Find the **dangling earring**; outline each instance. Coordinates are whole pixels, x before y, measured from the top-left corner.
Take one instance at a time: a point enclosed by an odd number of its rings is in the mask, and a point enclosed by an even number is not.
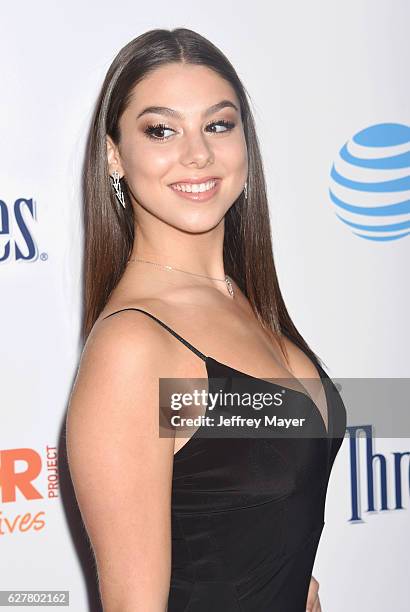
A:
[[[115,192],[115,194],[118,200],[125,210],[126,205],[125,204],[124,194],[121,187],[119,172],[116,169],[111,177],[110,175],[112,186]]]
[[[244,196],[246,200],[248,196],[247,186],[247,182],[246,180],[244,187]]]

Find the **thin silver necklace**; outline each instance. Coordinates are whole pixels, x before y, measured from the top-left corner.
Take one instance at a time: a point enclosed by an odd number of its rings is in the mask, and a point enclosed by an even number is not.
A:
[[[225,283],[228,291],[232,298],[234,297],[234,292],[232,282],[229,276],[225,275],[224,279],[216,278],[208,276],[202,274],[194,273],[174,267],[167,265],[165,265],[150,261],[134,257],[129,259],[127,263],[135,261],[152,264],[167,270],[172,271],[179,271],[188,274],[205,278]]]

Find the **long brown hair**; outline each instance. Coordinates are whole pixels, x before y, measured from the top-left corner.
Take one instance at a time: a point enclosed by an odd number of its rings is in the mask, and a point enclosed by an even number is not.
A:
[[[157,29],[148,31],[134,39],[121,49],[108,69],[95,108],[87,141],[83,180],[84,204],[84,315],[82,333],[84,342],[123,273],[134,242],[134,215],[125,178],[121,179],[126,205],[125,209],[117,202],[110,183],[106,149],[107,133],[117,145],[120,139],[119,120],[130,100],[133,87],[151,72],[167,63],[175,62],[207,66],[232,85],[239,100],[248,154],[248,198],[241,194],[226,213],[223,253],[225,270],[236,282],[249,301],[256,317],[269,334],[276,338],[286,360],[287,356],[282,334],[288,336],[317,363],[323,363],[309,347],[294,325],[287,310],[280,290],[273,257],[269,212],[263,167],[255,125],[246,90],[230,62],[220,50],[200,34],[184,27],[171,30]]]

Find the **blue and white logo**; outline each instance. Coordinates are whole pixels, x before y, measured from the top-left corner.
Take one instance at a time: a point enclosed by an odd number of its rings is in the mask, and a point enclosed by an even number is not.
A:
[[[350,228],[355,235],[369,240],[384,242],[400,239],[410,234],[410,126],[394,123],[381,123],[364,129],[353,136],[340,150],[338,159],[334,162],[331,172],[330,197],[336,208],[336,216]]]
[[[36,202],[31,198],[20,198],[9,204],[0,199],[0,264],[12,261],[25,262],[32,262],[38,259],[45,260],[48,258],[47,253],[39,253],[30,223],[31,219],[37,220],[36,209]]]

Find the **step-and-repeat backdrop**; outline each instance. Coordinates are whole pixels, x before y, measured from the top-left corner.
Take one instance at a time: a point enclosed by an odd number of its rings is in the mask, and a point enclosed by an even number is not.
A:
[[[73,0],[62,4],[50,1],[10,3],[2,7],[0,23],[1,90],[0,273],[1,277],[0,590],[69,591],[70,609],[79,612],[98,610],[92,555],[85,542],[62,450],[65,413],[80,354],[82,232],[80,182],[86,133],[97,92],[111,60],[124,44],[148,29],[186,26],[209,38],[230,58],[251,96],[268,184],[275,258],[282,290],[292,317],[309,344],[325,362],[333,379],[406,379],[410,374],[409,292],[410,218],[410,4],[404,0],[374,2],[367,0],[254,3],[188,2],[145,4],[122,0],[116,3]],[[313,572],[319,582],[323,612],[406,612],[409,608],[409,433],[376,437],[371,416],[356,427],[349,425],[329,482],[325,525]],[[383,405],[387,415],[396,407],[389,400]]]

